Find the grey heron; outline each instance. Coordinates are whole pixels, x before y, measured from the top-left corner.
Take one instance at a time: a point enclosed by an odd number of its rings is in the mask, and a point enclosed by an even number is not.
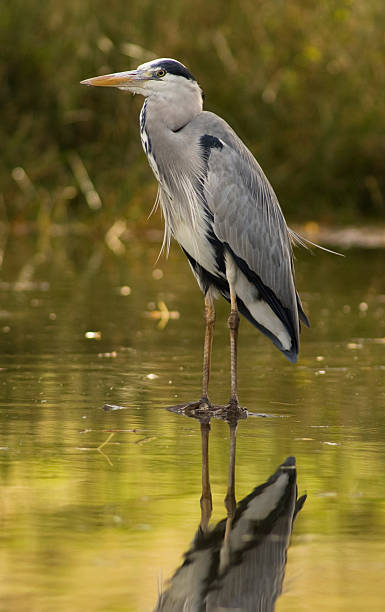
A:
[[[203,93],[197,81],[185,66],[174,59],[162,58],[142,64],[135,70],[99,76],[81,81],[86,85],[114,87],[144,96],[145,100],[140,115],[140,136],[145,153],[158,183],[158,197],[165,221],[164,249],[168,250],[171,236],[179,243],[187,258],[204,296],[205,304],[205,333],[203,363],[202,397],[198,405],[203,409],[211,406],[208,396],[212,342],[215,319],[214,298],[221,294],[231,305],[228,323],[230,335],[231,387],[230,406],[238,407],[237,376],[237,339],[240,313],[272,341],[275,346],[293,363],[298,361],[300,322],[309,325],[295,286],[292,250],[293,233],[287,226],[275,193],[255,158],[229,125],[217,115],[203,110]]]

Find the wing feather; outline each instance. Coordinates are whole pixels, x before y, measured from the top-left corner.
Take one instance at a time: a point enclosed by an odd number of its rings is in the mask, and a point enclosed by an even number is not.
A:
[[[290,235],[275,193],[258,163],[242,142],[225,122],[212,113],[202,113],[200,131],[220,141],[222,147],[213,145],[207,158],[206,176],[203,185],[204,199],[212,217],[212,225],[214,234],[223,244],[227,245],[237,260],[238,266],[242,261],[260,282],[256,284],[260,298],[264,299],[290,332],[294,345],[298,346],[299,325],[298,320],[298,309],[304,321],[303,311],[298,301],[294,281]]]

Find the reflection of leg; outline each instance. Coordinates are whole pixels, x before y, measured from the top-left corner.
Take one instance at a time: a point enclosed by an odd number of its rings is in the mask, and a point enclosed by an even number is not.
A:
[[[201,521],[200,525],[203,532],[207,532],[212,510],[212,499],[209,472],[209,462],[208,447],[210,428],[210,424],[208,423],[201,422],[201,432],[202,454],[202,493],[200,501],[201,511]]]
[[[227,540],[235,513],[236,506],[235,489],[235,466],[236,444],[236,439],[237,423],[231,422],[233,423],[229,423],[230,433],[229,467],[228,474],[228,486],[225,500],[225,505],[227,512],[227,516],[225,538]]]
[[[213,333],[215,322],[215,310],[213,300],[211,295],[208,291],[205,296],[205,321],[206,325],[205,332],[203,366],[202,396],[202,400],[208,403],[208,387],[210,374],[212,342],[213,338]]]
[[[238,406],[237,381],[237,344],[239,321],[239,317],[235,292],[231,284],[230,285],[231,312],[228,321],[228,325],[230,332],[230,347],[231,369],[231,394],[230,405]]]

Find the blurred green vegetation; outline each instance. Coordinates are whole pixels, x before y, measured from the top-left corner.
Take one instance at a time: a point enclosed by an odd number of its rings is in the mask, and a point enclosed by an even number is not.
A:
[[[175,57],[187,64],[206,93],[206,107],[226,118],[255,154],[275,188],[288,218],[300,221],[308,219],[338,223],[381,218],[385,212],[385,141],[382,129],[385,123],[384,23],[384,0],[326,0],[318,3],[307,0],[230,0],[226,2],[198,0],[166,0],[161,3],[150,0],[111,0],[108,4],[99,0],[65,1],[14,0],[3,5],[0,20],[0,44],[5,53],[0,61],[2,121],[0,131],[4,159],[0,171],[0,218],[12,222],[39,221],[66,222],[73,219],[94,220],[103,227],[120,215],[135,223],[145,218],[155,196],[156,185],[142,152],[138,135],[138,114],[141,102],[117,91],[88,89],[79,85],[81,79],[103,73],[128,69],[157,56]]]

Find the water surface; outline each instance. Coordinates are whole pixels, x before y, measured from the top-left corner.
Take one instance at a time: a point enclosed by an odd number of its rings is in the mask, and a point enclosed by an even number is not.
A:
[[[156,262],[158,243],[134,239],[120,258],[88,237],[67,237],[54,239],[51,250],[38,248],[33,240],[13,238],[8,245],[0,278],[0,432],[1,534],[0,609],[13,612],[142,611],[154,609],[159,589],[179,566],[200,522],[201,468],[201,438],[199,421],[165,411],[167,406],[199,398],[203,332],[201,295],[182,255],[175,246],[169,260]],[[303,330],[300,360],[294,367],[246,321],[241,321],[239,359],[239,400],[251,413],[266,413],[267,417],[250,416],[238,424],[235,495],[239,501],[257,485],[265,481],[288,456],[296,456],[299,493],[309,496],[294,525],[283,590],[276,607],[279,612],[362,610],[382,610],[385,593],[385,297],[384,252],[379,250],[349,250],[345,259],[322,253],[298,252],[297,283],[313,327]],[[224,421],[212,421],[209,452],[213,502],[212,525],[227,515],[224,503],[228,477],[229,427]],[[229,397],[229,370],[227,304],[218,302],[210,393],[214,403],[226,403]],[[101,409],[107,403],[125,408],[107,412]]]

